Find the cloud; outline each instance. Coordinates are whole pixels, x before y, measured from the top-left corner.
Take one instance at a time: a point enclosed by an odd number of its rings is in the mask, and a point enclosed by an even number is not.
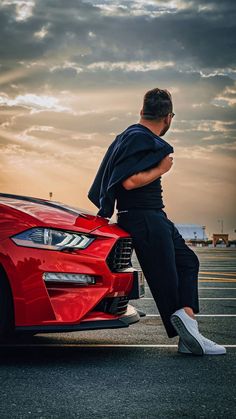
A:
[[[20,22],[28,19],[32,16],[35,3],[34,1],[26,0],[3,0],[2,2],[2,6],[14,6],[15,16],[15,20]]]
[[[59,104],[59,100],[57,98],[50,96],[41,96],[34,94],[28,93],[28,94],[16,96],[14,99],[11,99],[5,94],[0,95],[0,106],[5,106],[12,107],[19,106],[24,107],[30,109],[32,113],[46,110],[50,110],[56,112],[67,112],[71,110],[66,107]]]
[[[146,72],[158,70],[174,66],[174,62],[154,61],[148,62],[138,61],[124,62],[126,61],[120,62],[115,62],[101,61],[99,62],[94,62],[88,65],[82,65],[78,66],[76,63],[70,62],[65,62],[62,66],[58,65],[51,68],[50,71],[53,72],[57,70],[74,69],[78,75],[83,72],[95,72],[100,71],[110,72],[118,70],[128,72]]]
[[[175,133],[182,133],[187,132],[187,133],[195,131],[203,133],[204,132],[209,133],[207,132],[220,133],[226,133],[236,131],[236,121],[230,121],[226,122],[214,120],[208,120],[204,119],[204,120],[193,121],[189,120],[182,120],[177,123],[177,127],[172,128],[172,132]]]
[[[218,95],[214,98],[213,102],[216,106],[227,107],[227,106],[234,107],[232,106],[236,105],[236,84],[232,87],[226,87],[222,93]]]
[[[49,33],[48,29],[50,25],[46,25],[46,27],[44,24],[40,30],[35,32],[34,34],[34,38],[35,37],[39,39],[42,39],[46,37]]]
[[[102,70],[110,71],[119,70],[129,72],[144,72],[157,70],[174,66],[173,62],[156,61],[144,62],[139,61],[135,61],[133,62],[96,62],[87,66],[87,70],[93,70],[91,71]]]
[[[180,67],[188,66],[193,69],[207,70],[217,68],[232,68],[235,64],[235,56],[233,52],[235,47],[235,8],[233,2],[205,1],[185,1],[149,2],[129,1],[119,3],[114,1],[104,2],[87,2],[71,0],[67,2],[47,0],[35,3],[31,16],[21,22],[15,22],[12,18],[13,8],[8,2],[1,9],[1,34],[6,41],[0,48],[1,56],[10,59],[27,59],[59,54],[62,62],[66,60],[78,65],[85,63],[90,64],[94,62],[103,61],[119,62],[126,61],[159,61],[177,62]],[[104,9],[115,10],[112,14],[104,14]],[[50,25],[50,31],[46,34],[47,26]],[[117,10],[122,11],[121,15],[117,14]],[[227,18],[227,26],[224,24]]]

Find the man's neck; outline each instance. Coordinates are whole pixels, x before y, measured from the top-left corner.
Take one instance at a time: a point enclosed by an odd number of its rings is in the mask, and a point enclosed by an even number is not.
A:
[[[143,119],[144,118],[140,118],[139,124],[143,125],[153,132],[155,134],[159,136],[163,128],[163,123],[161,122],[155,122]]]

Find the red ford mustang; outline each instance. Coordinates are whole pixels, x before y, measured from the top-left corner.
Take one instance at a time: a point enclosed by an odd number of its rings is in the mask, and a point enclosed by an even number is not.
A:
[[[144,279],[142,271],[135,270],[131,264],[132,249],[132,241],[129,235],[116,224],[111,224],[108,220],[79,209],[68,206],[61,203],[42,199],[1,193],[0,198],[0,335],[3,336],[12,331],[49,332],[125,327],[138,321],[140,317],[136,309],[128,304],[130,299],[137,299],[144,295]]]

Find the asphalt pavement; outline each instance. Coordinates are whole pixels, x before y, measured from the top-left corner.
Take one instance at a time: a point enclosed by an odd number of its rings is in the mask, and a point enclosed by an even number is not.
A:
[[[182,355],[177,353],[177,338],[168,339],[160,319],[159,314],[148,287],[144,298],[131,303],[148,314],[136,324],[124,329],[77,332],[62,334],[39,334],[33,337],[19,337],[13,341],[0,345],[0,418],[39,418],[84,418],[112,419],[127,418],[139,419],[166,418],[236,418],[235,372],[236,350],[236,249],[224,248],[194,248],[200,259],[199,291],[201,311],[197,317],[200,331],[207,337],[227,347],[227,354],[222,356],[202,356]],[[137,262],[134,257],[133,262],[137,267]]]

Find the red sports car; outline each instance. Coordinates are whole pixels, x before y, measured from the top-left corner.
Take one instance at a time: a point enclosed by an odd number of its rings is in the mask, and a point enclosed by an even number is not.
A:
[[[62,203],[25,196],[0,193],[0,335],[3,336],[12,331],[55,332],[124,327],[139,321],[140,316],[136,309],[128,304],[130,299],[137,299],[144,295],[144,280],[143,273],[133,268],[131,258],[133,249],[131,237],[115,223],[77,208],[71,207]]]

